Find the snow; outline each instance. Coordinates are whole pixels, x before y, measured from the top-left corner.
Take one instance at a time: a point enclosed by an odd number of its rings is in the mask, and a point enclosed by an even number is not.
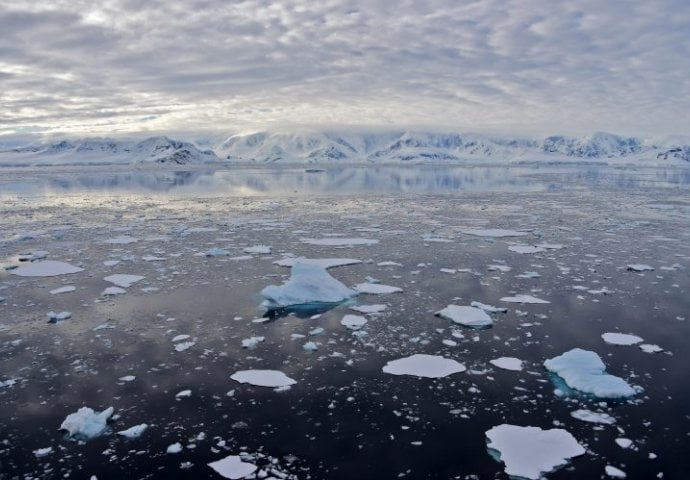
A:
[[[114,296],[124,294],[126,293],[126,290],[122,289],[123,288],[112,286],[114,287],[108,287],[100,294],[103,296]]]
[[[354,288],[357,292],[365,294],[371,294],[375,295],[384,294],[399,293],[403,291],[401,288],[397,287],[379,284],[371,283],[361,283],[354,286]]]
[[[546,251],[546,248],[541,247],[537,246],[525,245],[514,245],[508,247],[508,250],[518,253],[523,254],[531,254],[540,253]]]
[[[166,453],[171,454],[176,454],[181,452],[183,448],[181,444],[182,443],[177,442],[176,443],[169,445],[166,450]]]
[[[60,430],[65,430],[72,439],[79,440],[87,440],[101,435],[107,429],[107,420],[114,414],[114,408],[110,407],[99,413],[88,407],[81,407],[78,411],[67,416],[60,426]]]
[[[341,324],[347,328],[355,330],[360,328],[366,324],[367,320],[365,317],[351,314],[346,314],[341,320]]]
[[[379,243],[377,239],[356,238],[330,237],[328,238],[321,238],[317,239],[311,238],[302,238],[301,241],[308,244],[323,246],[350,246],[371,245]]]
[[[514,303],[533,304],[548,304],[551,302],[541,299],[540,299],[531,295],[523,294],[507,297],[503,297],[499,300],[506,302]]]
[[[649,265],[645,264],[628,264],[625,268],[629,271],[637,272],[652,271],[655,269]]]
[[[21,266],[9,272],[12,274],[25,277],[49,277],[77,273],[83,271],[83,269],[62,261],[45,260],[47,261],[34,262],[30,264]]]
[[[148,427],[149,426],[145,423],[133,426],[125,430],[119,431],[116,433],[119,435],[131,439],[139,438]]]
[[[54,295],[72,292],[76,290],[76,287],[72,286],[65,286],[50,290],[50,294]]]
[[[296,384],[297,382],[280,371],[274,370],[246,370],[238,371],[231,376],[232,379],[240,383],[248,383],[252,385],[266,387],[281,387],[290,386]]]
[[[464,372],[466,368],[464,365],[454,360],[438,356],[423,354],[415,354],[411,356],[387,362],[383,368],[383,372],[395,375],[408,375],[429,378],[441,378],[456,373]]]
[[[605,366],[601,359],[595,352],[575,348],[557,357],[545,361],[544,365],[548,370],[557,374],[565,381],[568,386],[576,390],[602,398],[621,398],[633,396],[638,392],[621,378],[605,373]]]
[[[583,409],[579,409],[573,411],[570,413],[572,417],[585,422],[603,424],[610,425],[616,422],[615,418],[605,413],[594,412],[589,410]]]
[[[143,276],[127,274],[114,274],[104,278],[105,281],[112,283],[118,287],[127,288],[136,283],[146,278]]]
[[[501,357],[496,359],[490,360],[490,363],[495,366],[506,370],[517,371],[521,371],[523,361],[517,358],[511,357]]]
[[[255,245],[257,246],[253,246],[242,249],[244,253],[253,254],[271,254],[271,248],[270,246],[260,245]]]
[[[245,478],[254,473],[258,467],[252,463],[243,462],[240,456],[231,455],[219,460],[208,464],[209,466],[224,478],[235,480]]]
[[[640,337],[635,335],[630,334],[614,333],[605,333],[600,336],[607,344],[616,345],[627,346],[636,344],[641,342],[644,340]]]
[[[340,303],[356,295],[356,291],[350,289],[330,275],[324,268],[314,265],[298,263],[292,267],[290,279],[281,286],[270,285],[260,292],[266,298],[265,307],[275,308],[314,303]]]
[[[447,307],[435,313],[435,315],[461,325],[474,328],[487,328],[493,325],[493,320],[484,310],[471,306],[448,305]]]
[[[617,468],[610,465],[606,465],[605,468],[605,472],[608,476],[612,478],[623,479],[627,476],[625,472]]]
[[[508,237],[515,237],[524,236],[530,234],[527,232],[523,232],[514,230],[502,229],[461,229],[460,231],[465,234],[476,236],[485,237],[501,238]]]
[[[532,480],[537,480],[541,478],[543,473],[548,473],[561,466],[566,465],[571,458],[584,454],[585,450],[570,433],[562,429],[543,430],[538,427],[529,426],[525,427],[507,424],[503,424],[487,430],[488,448],[497,452],[500,460],[505,464],[505,473],[512,477],[519,477]]]
[[[318,266],[324,269],[327,269],[335,267],[357,264],[362,264],[361,260],[346,258],[318,258],[312,259],[301,257],[289,257],[273,262],[276,265],[287,267],[292,267],[296,264],[301,263]]]

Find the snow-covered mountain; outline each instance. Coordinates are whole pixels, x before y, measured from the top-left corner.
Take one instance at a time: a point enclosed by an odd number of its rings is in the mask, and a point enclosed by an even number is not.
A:
[[[139,141],[104,138],[91,138],[80,140],[63,140],[48,144],[42,144],[19,148],[10,149],[0,153],[0,159],[5,163],[39,165],[54,164],[72,164],[155,163],[180,164],[215,162],[220,161],[212,150],[201,150],[192,143],[174,140],[164,136],[158,136]]]

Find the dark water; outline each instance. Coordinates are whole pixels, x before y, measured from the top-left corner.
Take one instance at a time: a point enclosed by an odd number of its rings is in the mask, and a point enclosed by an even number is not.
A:
[[[690,318],[690,199],[687,172],[550,169],[376,169],[309,173],[296,171],[166,173],[162,186],[155,174],[111,174],[98,183],[96,174],[42,173],[12,179],[6,174],[0,187],[8,199],[0,207],[3,223],[0,262],[17,266],[17,254],[46,249],[49,259],[69,261],[85,271],[60,277],[29,278],[0,273],[0,381],[15,379],[15,385],[0,388],[0,478],[220,478],[206,464],[241,451],[270,455],[281,474],[313,479],[392,478],[506,478],[502,466],[487,453],[484,432],[501,423],[567,429],[588,451],[548,479],[605,479],[604,466],[612,465],[626,471],[629,479],[685,478],[690,417],[688,325]],[[388,310],[370,319],[359,338],[339,323],[349,306],[341,305],[313,318],[290,314],[262,324],[261,288],[287,280],[289,269],[272,264],[286,253],[310,257],[349,257],[364,263],[328,270],[347,286],[363,282],[367,276],[404,289],[402,294],[358,296],[354,303],[386,303]],[[645,390],[630,401],[604,401],[583,396],[560,398],[541,362],[577,346],[599,353],[610,372]],[[79,445],[57,431],[65,416],[84,405],[100,410],[112,405],[119,416],[111,425],[112,432],[145,422],[150,426],[141,438],[127,441],[111,433]],[[442,355],[465,364],[469,371],[434,380],[383,374],[385,362],[416,353]],[[496,314],[493,328],[481,331],[463,329],[433,315],[450,303],[465,305],[474,300],[508,307],[508,314]],[[284,393],[234,382],[229,375],[249,368],[279,369],[299,382]],[[663,353],[646,354],[636,346],[608,346],[599,336],[605,332],[633,333],[664,349]],[[117,272],[146,276],[119,297],[103,299],[104,277]],[[378,239],[379,244],[344,248],[309,245],[300,240],[333,235]],[[242,257],[244,247],[260,244],[272,246],[272,253],[245,260],[194,255],[216,246]],[[530,231],[528,237],[489,239],[462,234],[464,228],[506,228]],[[574,419],[569,414],[580,407],[608,413],[618,419],[615,426],[599,426]],[[509,244],[561,243],[565,248],[529,255],[510,252]],[[501,297],[525,292],[550,301],[546,306],[502,303]],[[502,371],[488,362],[505,355],[526,361],[521,372]],[[177,353],[170,339],[179,334],[190,334],[196,345]],[[71,320],[48,325],[47,311],[73,311]],[[242,338],[265,336],[254,350],[241,349]],[[654,272],[627,272],[629,263],[649,263]],[[122,234],[138,238],[134,244],[103,243]],[[63,285],[77,286],[74,293],[51,295],[48,291]],[[166,446],[179,441],[185,448],[177,455],[165,454]],[[613,441],[621,436],[633,440],[634,448],[622,449]],[[55,452],[37,459],[32,451],[50,446]],[[488,271],[489,265],[504,262],[510,272]],[[316,353],[301,349],[308,339],[319,344]],[[572,288],[579,285],[611,292],[605,295]],[[524,271],[538,271],[539,278],[516,278]],[[190,398],[175,399],[175,393],[191,388]],[[383,261],[399,262],[401,266],[376,266]],[[321,335],[308,335],[316,326],[325,329]],[[211,194],[195,198],[207,184]],[[475,272],[443,273],[440,268]],[[104,266],[105,260],[120,260],[116,266]],[[114,329],[93,330],[106,322]],[[117,380],[135,374],[132,383]],[[148,254],[165,260],[144,261]]]

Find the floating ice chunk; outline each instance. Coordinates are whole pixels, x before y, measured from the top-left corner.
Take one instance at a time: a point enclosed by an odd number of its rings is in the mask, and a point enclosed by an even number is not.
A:
[[[187,389],[179,392],[175,395],[175,398],[178,399],[182,398],[191,397],[192,393],[192,391],[191,389]]]
[[[633,441],[631,439],[625,438],[616,438],[615,441],[618,446],[624,449],[628,449],[629,448],[633,445]]]
[[[271,246],[261,245],[255,245],[257,246],[253,246],[242,249],[244,253],[253,254],[271,254]]]
[[[484,310],[471,306],[448,305],[447,307],[435,313],[438,316],[464,326],[474,328],[490,328],[493,324],[493,320]]]
[[[637,272],[652,271],[655,269],[649,265],[645,264],[628,264],[625,268],[629,271]]]
[[[605,286],[600,289],[591,289],[586,291],[589,293],[595,295],[607,295],[613,292],[607,288]]]
[[[304,351],[312,352],[318,350],[318,347],[316,343],[312,341],[307,341],[309,342],[304,343],[302,347]]]
[[[114,411],[113,407],[108,408],[99,413],[95,413],[93,409],[86,407],[82,407],[76,412],[68,415],[62,423],[59,430],[66,430],[70,438],[77,440],[87,440],[100,435],[107,429],[107,421],[112,415]]]
[[[411,356],[387,362],[383,368],[383,372],[395,375],[408,375],[429,378],[441,378],[456,373],[464,372],[466,368],[464,365],[454,360],[438,356],[422,354],[416,354]]]
[[[104,265],[109,267],[114,266],[120,263],[122,263],[118,260],[109,260],[103,262]]]
[[[594,412],[589,410],[583,409],[578,409],[570,413],[572,417],[585,422],[593,423],[610,425],[615,423],[616,419],[610,415],[604,413]]]
[[[322,334],[325,330],[321,327],[316,327],[308,332],[309,335],[314,336]]]
[[[339,303],[357,295],[356,291],[350,289],[330,275],[325,269],[315,265],[297,263],[292,267],[290,279],[281,286],[270,285],[260,292],[266,298],[265,307],[275,308],[314,303]]]
[[[517,253],[524,254],[531,254],[540,253],[546,251],[546,248],[530,245],[514,245],[508,247],[509,250]]]
[[[397,287],[379,284],[373,283],[363,283],[357,284],[354,288],[357,292],[367,294],[385,294],[398,293],[403,291],[401,288]]]
[[[377,266],[383,267],[390,266],[402,267],[403,265],[400,263],[392,261],[383,261],[378,263],[377,262]]]
[[[332,238],[322,238],[318,239],[310,238],[302,238],[301,241],[308,244],[323,246],[348,246],[371,245],[379,243],[379,240],[373,239],[359,238],[330,237]]]
[[[48,277],[81,272],[83,269],[61,261],[46,260],[46,261],[35,262],[28,265],[21,266],[15,269],[10,271],[11,274],[26,277]]]
[[[50,252],[44,251],[34,251],[34,252],[19,254],[18,258],[20,262],[21,261],[32,261],[30,262],[46,259]]]
[[[372,304],[370,305],[357,305],[349,307],[352,310],[360,313],[367,314],[377,314],[382,312],[386,310],[388,306],[385,304]]]
[[[181,334],[172,338],[171,340],[173,343],[182,341],[191,338],[190,335],[186,334]]]
[[[49,447],[44,448],[40,448],[36,450],[33,451],[34,455],[38,458],[44,457],[52,453],[53,453],[53,448],[49,446]]]
[[[258,467],[252,463],[243,462],[240,456],[231,455],[219,460],[208,464],[210,467],[223,477],[233,480],[245,478],[254,473]]]
[[[142,260],[143,260],[147,262],[152,262],[163,261],[167,259],[163,257],[161,257],[151,255],[144,255],[146,256],[142,256]]]
[[[52,311],[47,314],[49,323],[57,323],[57,322],[69,319],[72,317],[72,313],[68,311],[64,311],[57,313]]]
[[[511,477],[518,477],[533,480],[541,479],[543,473],[548,473],[568,463],[569,459],[584,454],[585,450],[570,433],[562,429],[541,430],[541,428],[528,426],[526,427],[503,424],[492,428],[486,432],[488,442],[487,446],[497,454],[497,459],[505,463],[505,472]]]
[[[347,328],[355,330],[360,328],[367,323],[367,319],[361,316],[349,314],[346,314],[341,320],[341,324]]]
[[[482,237],[504,238],[505,237],[515,237],[524,236],[529,234],[528,232],[524,232],[512,230],[504,229],[461,229],[460,231],[465,234]]]
[[[50,294],[57,295],[55,294],[60,294],[72,292],[76,290],[76,287],[72,286],[64,286],[52,290],[51,289]]]
[[[166,453],[171,454],[176,454],[181,452],[183,448],[183,447],[180,442],[176,442],[176,443],[169,445],[166,450]]]
[[[122,431],[118,431],[117,434],[130,439],[134,439],[140,437],[143,433],[149,426],[145,423],[136,425]]]
[[[514,296],[507,297],[503,297],[499,300],[512,303],[535,304],[549,304],[549,301],[543,300],[533,296],[525,294],[522,294]]]
[[[266,337],[260,336],[253,336],[246,339],[243,339],[241,343],[242,347],[245,348],[252,349],[256,348],[259,343],[264,341]]]
[[[600,336],[608,344],[625,346],[632,345],[642,342],[644,340],[640,337],[635,335],[630,334],[614,333],[605,333]]]
[[[212,257],[225,256],[229,256],[230,252],[224,249],[220,248],[214,247],[199,255],[200,256]]]
[[[663,347],[662,349],[659,345],[651,344],[642,344],[638,346],[643,352],[648,353],[658,353],[663,351]]]
[[[505,273],[511,271],[511,267],[501,264],[490,264],[492,265],[488,265],[487,270],[490,271],[499,271]]]
[[[456,269],[442,268],[439,271],[443,273],[453,274],[457,273],[457,271]]]
[[[506,308],[497,307],[475,301],[470,302],[470,306],[481,309],[482,310],[489,313],[507,313],[508,309]]]
[[[490,363],[499,368],[507,370],[516,371],[521,371],[523,361],[517,358],[511,357],[501,357],[497,359],[490,360]]]
[[[516,275],[516,278],[523,278],[528,279],[539,278],[541,275],[537,272],[531,271],[527,271],[520,274]]]
[[[625,472],[617,468],[610,465],[606,465],[605,468],[605,472],[609,477],[614,478],[621,479],[625,479],[627,476]]]
[[[310,259],[302,257],[291,257],[272,262],[277,265],[287,267],[292,267],[298,263],[313,265],[326,269],[332,268],[334,267],[358,264],[362,263],[361,260],[346,258],[322,258]]]
[[[136,376],[132,375],[128,375],[119,378],[119,381],[128,382],[134,381],[136,378]]]
[[[138,242],[138,239],[134,237],[130,236],[122,235],[105,241],[102,243],[111,244],[128,244]]]
[[[127,288],[136,283],[146,278],[143,276],[127,274],[114,274],[104,278],[105,281],[112,283],[118,287]]]
[[[544,243],[540,243],[535,246],[550,250],[558,250],[564,248],[565,246],[561,244]]]
[[[114,287],[108,287],[101,292],[101,296],[112,296],[121,295],[126,293],[126,290],[122,288],[113,286]]]
[[[16,384],[18,382],[14,379],[9,379],[5,381],[0,381],[0,387],[10,387]]]
[[[600,357],[594,352],[576,348],[559,356],[545,361],[544,366],[550,371],[555,373],[563,379],[570,388],[602,398],[618,398],[634,396],[637,392],[622,378],[605,373],[605,366]]]
[[[290,386],[296,384],[297,382],[280,371],[274,370],[244,370],[234,373],[230,378],[240,383],[248,383],[252,385],[266,387],[274,387],[272,388]]]
[[[186,350],[190,348],[195,345],[196,342],[192,341],[188,341],[186,342],[182,342],[175,344],[174,348],[177,352],[181,352]]]

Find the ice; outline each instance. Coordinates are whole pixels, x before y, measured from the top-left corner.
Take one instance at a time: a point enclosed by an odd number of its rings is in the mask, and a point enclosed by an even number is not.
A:
[[[490,363],[495,366],[506,370],[517,371],[521,371],[523,361],[517,358],[511,357],[501,357],[496,359],[490,360]]]
[[[126,290],[119,287],[118,287],[112,286],[114,287],[108,287],[101,292],[101,296],[114,296],[124,294],[126,293]]]
[[[122,431],[118,431],[117,434],[130,439],[134,439],[140,437],[143,433],[149,426],[145,423],[136,425]]]
[[[379,243],[380,240],[363,238],[352,238],[333,237],[329,238],[322,238],[318,239],[310,238],[302,238],[301,241],[308,244],[323,246],[348,246],[371,245]]]
[[[177,442],[176,443],[169,445],[166,450],[166,453],[171,454],[176,454],[181,452],[183,448],[181,444],[182,443]]]
[[[274,370],[243,370],[235,373],[230,378],[240,383],[248,383],[252,385],[266,387],[281,387],[290,386],[296,384],[297,382],[280,371]]]
[[[270,246],[260,245],[255,245],[257,246],[253,246],[242,249],[244,253],[253,254],[271,254],[271,248]]]
[[[473,300],[470,304],[471,308],[472,307],[478,308],[485,311],[485,312],[492,313],[507,313],[508,309],[506,308],[497,307],[485,304],[480,302],[474,301]]]
[[[341,320],[341,324],[347,328],[355,330],[360,328],[366,324],[367,320],[365,317],[351,314],[346,314]]]
[[[245,478],[252,474],[257,470],[257,466],[251,463],[243,462],[240,456],[231,455],[219,460],[208,464],[210,467],[223,477],[234,480]]]
[[[464,365],[454,360],[438,356],[423,354],[415,354],[411,356],[387,362],[383,368],[383,372],[395,375],[408,375],[429,378],[441,378],[456,373],[464,372],[466,368]]]
[[[302,305],[312,303],[340,303],[356,295],[356,291],[350,289],[330,275],[324,268],[314,265],[298,263],[292,267],[290,279],[281,286],[270,285],[260,292],[266,299],[265,306],[272,308],[286,307],[293,305]]]
[[[633,441],[631,439],[625,438],[616,438],[615,441],[618,446],[624,449],[628,449],[629,448],[633,445]]]
[[[208,250],[201,255],[203,255],[207,257],[230,256],[230,252],[224,249],[215,247]]]
[[[594,412],[589,410],[583,409],[579,409],[571,412],[572,417],[585,422],[603,424],[610,425],[616,422],[615,418],[605,413]]]
[[[541,299],[540,299],[531,295],[523,294],[507,297],[503,297],[499,300],[506,302],[514,303],[533,304],[548,304],[551,302]]]
[[[491,237],[496,238],[513,237],[524,236],[529,234],[528,232],[524,232],[512,230],[504,229],[461,229],[460,231],[465,234],[482,237]]]
[[[118,287],[127,288],[136,283],[144,279],[145,277],[137,275],[125,274],[114,274],[104,278],[105,281],[112,283]]]
[[[484,310],[471,306],[448,305],[447,307],[435,313],[439,317],[450,320],[454,323],[473,328],[490,328],[493,324],[493,320]]]
[[[190,335],[186,334],[181,334],[172,338],[171,340],[173,343],[182,341],[191,338]]]
[[[354,288],[357,292],[365,294],[384,294],[399,293],[403,291],[401,288],[397,287],[379,284],[373,283],[362,283],[354,286]]]
[[[318,346],[315,342],[311,341],[307,341],[307,342],[303,344],[302,349],[309,352],[313,352],[317,350],[318,350]]]
[[[518,477],[533,480],[542,479],[542,474],[550,472],[568,463],[569,459],[584,454],[585,450],[570,433],[562,429],[543,430],[538,427],[503,424],[487,430],[488,448],[496,452],[499,460],[505,464],[505,472],[511,477]]]
[[[628,264],[625,268],[629,271],[637,272],[652,271],[655,269],[649,265],[645,264]]]
[[[264,341],[266,337],[260,336],[253,336],[246,339],[243,339],[241,343],[242,347],[245,348],[252,349],[256,348],[259,343]]]
[[[509,250],[517,253],[524,254],[531,254],[540,253],[546,251],[546,248],[541,247],[537,246],[527,245],[514,245],[508,247]]]
[[[186,350],[190,348],[195,345],[196,342],[192,341],[188,341],[186,342],[182,342],[175,344],[174,348],[177,352],[181,352]]]
[[[608,476],[612,478],[623,479],[627,476],[625,472],[617,468],[610,465],[606,465],[605,468],[605,472]]]
[[[601,335],[602,338],[607,344],[627,346],[636,344],[641,342],[644,340],[640,337],[635,335],[630,334],[614,333],[605,333]]]
[[[128,375],[119,378],[119,381],[128,382],[134,381],[137,378],[133,375]]]
[[[602,398],[620,398],[633,396],[638,392],[621,378],[605,373],[605,366],[601,359],[595,352],[575,348],[559,356],[545,361],[544,366],[550,371],[555,373],[563,379],[570,388]]]
[[[99,413],[88,407],[82,407],[75,413],[69,414],[61,424],[60,430],[66,430],[70,438],[77,440],[87,440],[101,435],[107,429],[107,421],[113,414],[114,408],[110,407]]]
[[[49,323],[57,323],[57,322],[69,319],[72,317],[72,313],[68,311],[64,311],[57,313],[52,311],[47,314]]]
[[[18,258],[20,262],[21,261],[30,261],[32,262],[45,259],[48,256],[49,252],[45,251],[34,251],[34,252],[19,254]]]
[[[292,267],[298,263],[313,265],[326,269],[340,266],[344,266],[356,264],[362,264],[361,260],[346,258],[319,258],[311,259],[303,257],[289,257],[273,262],[276,265],[287,267]]]
[[[120,236],[104,241],[104,243],[109,244],[116,244],[121,245],[133,243],[138,242],[138,239],[130,236],[122,235],[124,236]]]
[[[76,287],[72,286],[65,286],[50,290],[50,294],[57,295],[55,294],[60,294],[72,292],[76,290]]]
[[[511,271],[511,267],[501,264],[490,264],[492,265],[488,265],[487,270],[490,271],[499,271],[505,273]]]
[[[191,397],[192,393],[192,391],[191,389],[187,389],[179,392],[175,395],[175,398],[178,399],[182,398]]]
[[[10,272],[11,274],[26,277],[48,277],[81,272],[83,269],[62,261],[45,260],[47,261],[34,262],[30,264],[18,267]]]
[[[377,314],[382,312],[386,310],[388,306],[385,304],[371,304],[369,305],[357,305],[349,307],[352,310],[360,313],[367,314]]]
[[[109,267],[114,266],[120,263],[122,263],[118,260],[109,260],[103,262],[104,265]]]
[[[33,451],[34,455],[38,458],[44,457],[54,452],[52,447],[47,447],[45,448],[40,448],[36,450]]]
[[[648,353],[658,353],[663,351],[663,347],[662,349],[659,345],[651,344],[642,344],[638,346],[643,352]]]
[[[377,266],[384,267],[391,266],[400,267],[404,266],[401,263],[392,261],[383,261],[378,263],[377,262]]]

